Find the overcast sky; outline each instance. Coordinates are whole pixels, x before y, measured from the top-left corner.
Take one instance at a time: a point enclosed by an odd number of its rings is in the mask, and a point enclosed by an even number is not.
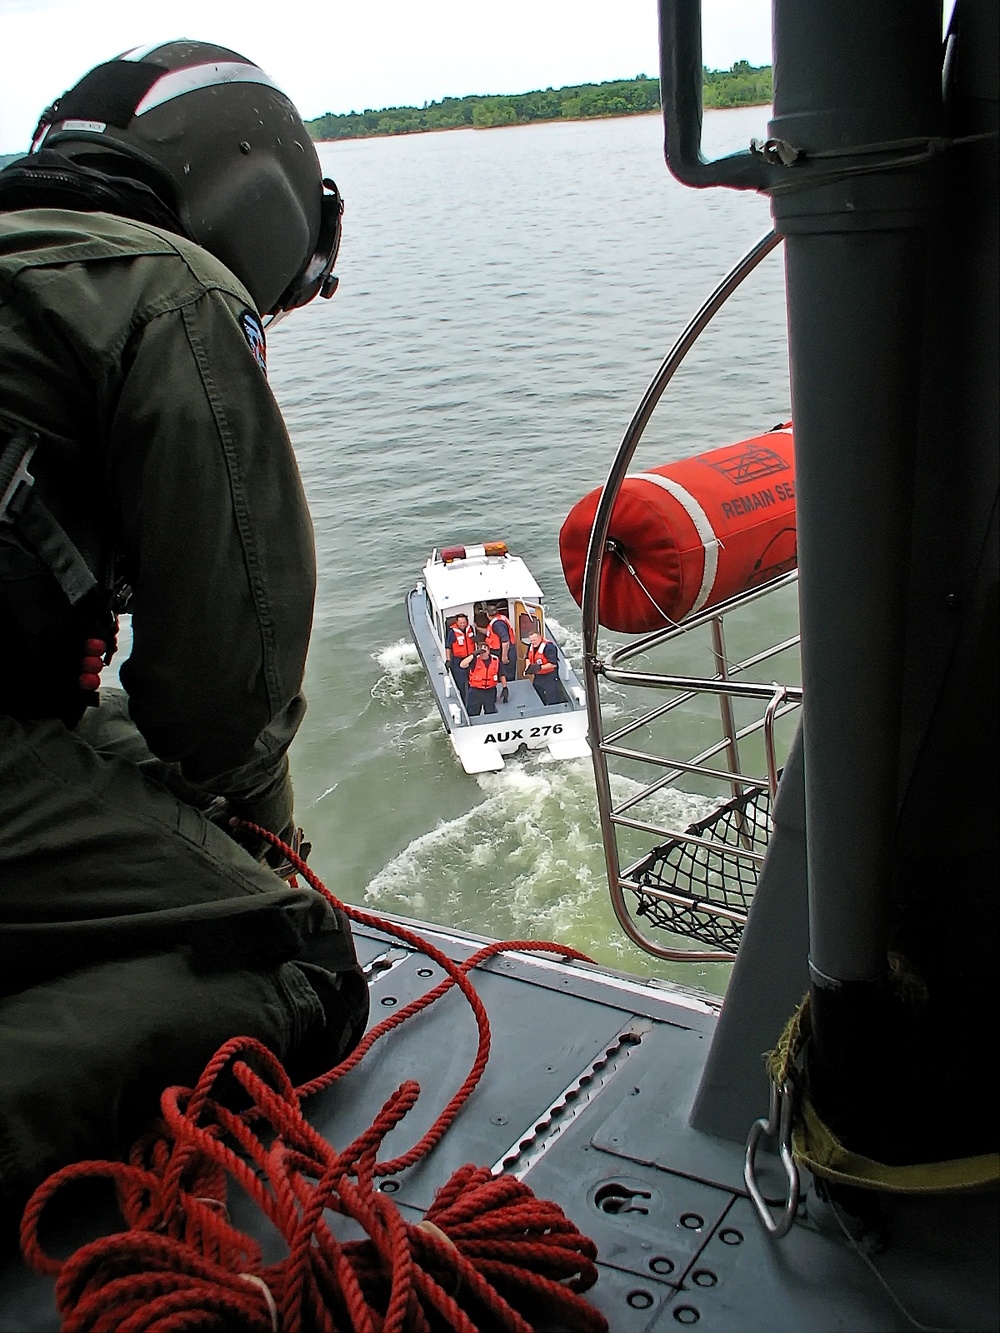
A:
[[[94,65],[132,47],[178,37],[211,41],[230,47],[259,63],[296,103],[304,117],[436,100],[448,95],[508,92],[658,73],[656,0],[360,0],[274,0],[267,4],[246,0],[77,0],[0,0],[0,153],[26,150],[40,110]],[[705,0],[704,60],[712,68],[728,68],[738,58],[766,64],[770,59],[770,0]]]

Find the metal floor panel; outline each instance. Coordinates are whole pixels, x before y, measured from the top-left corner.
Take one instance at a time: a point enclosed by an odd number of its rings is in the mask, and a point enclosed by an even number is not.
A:
[[[969,1213],[970,1200],[913,1200],[910,1218],[893,1231],[894,1243],[871,1260],[912,1317],[907,1318],[860,1255],[849,1247],[838,1232],[822,1229],[809,1216],[822,1208],[810,1193],[805,1215],[780,1242],[766,1236],[748,1200],[737,1199],[707,1242],[685,1284],[685,1300],[698,1311],[698,1333],[898,1333],[910,1329],[974,1333],[997,1328],[996,1257],[996,1201],[981,1197],[971,1202],[977,1225],[972,1233],[965,1224],[954,1226],[956,1211]],[[673,1319],[654,1319],[649,1328],[658,1332],[675,1327]]]
[[[650,1166],[627,1166],[589,1144],[586,1121],[582,1119],[523,1179],[538,1197],[555,1199],[581,1231],[596,1242],[600,1264],[629,1274],[641,1285],[678,1288],[697,1261],[703,1247],[732,1204],[733,1194]],[[614,1324],[614,1310],[603,1303],[603,1297],[597,1302]]]
[[[423,1209],[455,1170],[468,1162],[491,1166],[533,1128],[550,1105],[612,1045],[631,1012],[566,993],[555,993],[508,973],[477,969],[473,981],[491,1019],[492,1041],[490,1059],[478,1088],[439,1146],[427,1159],[400,1176],[397,1200]],[[469,1004],[456,989],[379,1042],[355,1071],[309,1105],[310,1120],[329,1142],[342,1148],[371,1123],[384,1102],[406,1078],[421,1084],[421,1099],[385,1142],[379,1158],[399,1156],[420,1138],[462,1084],[476,1055],[478,1032]],[[436,964],[416,954],[403,963],[374,977],[370,986],[373,1024],[435,986],[444,976]]]
[[[634,1054],[634,1079],[640,1083],[647,1101],[655,1101],[655,1114],[639,1115],[636,1107],[623,1100],[594,1131],[596,1147],[632,1162],[642,1162],[708,1182],[736,1193],[746,1193],[743,1178],[744,1146],[693,1131],[688,1120],[711,1039],[706,1034],[683,1032],[658,1024]],[[761,1187],[769,1197],[782,1198],[783,1182],[779,1172],[770,1169],[767,1154],[761,1155]],[[760,1114],[766,1114],[767,1106],[761,1105]]]
[[[693,1132],[686,1118],[714,1022],[710,1007],[691,995],[543,958],[516,955],[495,958],[473,974],[493,1028],[491,1057],[481,1083],[440,1144],[425,1161],[392,1182],[393,1197],[407,1213],[424,1213],[436,1189],[466,1162],[492,1166],[501,1161],[540,1197],[553,1199],[598,1247],[600,1279],[588,1297],[607,1317],[613,1333],[663,1333],[696,1324],[707,1333],[889,1333],[911,1326],[865,1263],[836,1230],[828,1211],[809,1193],[804,1216],[781,1242],[768,1239],[742,1193],[741,1148]],[[874,1262],[918,1322],[934,1331],[997,1329],[996,1278],[997,1196],[892,1202],[890,1247]],[[387,1140],[381,1158],[401,1153],[419,1138],[463,1081],[474,1058],[478,1032],[468,1003],[455,991],[378,1043],[357,1070],[307,1106],[312,1123],[339,1149],[370,1124],[385,1099],[407,1077],[423,1087],[419,1103]],[[374,1024],[433,987],[443,974],[437,965],[376,931],[357,931],[358,955],[369,971]],[[52,1286],[10,1259],[0,1264],[0,1333],[51,1333],[57,1327]],[[65,1252],[114,1225],[105,1197],[92,1190],[69,1196],[45,1243]],[[249,1203],[237,1196],[230,1205],[233,1218],[265,1245],[269,1259],[280,1258],[283,1244]],[[482,942],[436,930],[433,941],[459,962]]]

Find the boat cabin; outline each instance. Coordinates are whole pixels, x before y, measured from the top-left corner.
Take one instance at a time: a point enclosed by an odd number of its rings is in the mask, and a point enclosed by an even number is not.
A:
[[[530,634],[534,632],[545,634],[543,593],[523,560],[509,553],[504,542],[496,542],[470,547],[454,546],[434,551],[424,568],[424,581],[429,604],[428,609],[434,631],[443,652],[448,630],[464,614],[478,639],[485,638],[490,616],[498,613],[506,617],[514,628],[518,657],[518,677],[523,677],[524,660]]]

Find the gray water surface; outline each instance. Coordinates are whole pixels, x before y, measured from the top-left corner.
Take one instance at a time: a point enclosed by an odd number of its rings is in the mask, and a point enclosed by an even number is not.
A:
[[[467,777],[454,756],[407,635],[403,601],[432,546],[500,539],[527,560],[543,588],[563,643],[579,665],[579,612],[564,586],[558,554],[558,529],[573,503],[603,480],[640,395],[677,334],[724,273],[770,226],[767,202],[754,194],[684,190],[665,171],[657,116],[343,142],[320,147],[324,167],[347,199],[340,290],[332,302],[316,302],[275,328],[269,344],[270,377],[297,451],[316,526],[320,590],[307,681],[310,711],[293,753],[299,819],[314,845],[312,863],[334,892],[351,902],[450,923],[494,937],[557,937],[614,966],[724,989],[728,968],[656,964],[624,940],[609,907],[590,763],[519,759],[494,776]],[[728,305],[685,364],[651,423],[633,470],[754,435],[789,415],[781,258],[773,255]],[[706,114],[705,153],[726,153],[765,133],[767,107]],[[699,799],[676,796],[666,812],[683,822],[700,812]]]

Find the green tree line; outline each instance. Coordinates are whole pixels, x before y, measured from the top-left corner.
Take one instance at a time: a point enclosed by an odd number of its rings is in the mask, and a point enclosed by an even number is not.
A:
[[[337,114],[328,113],[305,123],[314,140],[326,141],[467,127],[482,128],[546,121],[627,115],[659,110],[659,81],[642,74],[632,79],[574,86],[511,95],[472,95],[460,98],[447,98],[418,107],[413,106]],[[717,108],[770,103],[772,96],[772,67],[755,67],[744,61],[737,61],[729,71],[704,70],[704,107]]]
[[[753,67],[746,60],[736,61],[729,71],[716,71],[704,70],[703,87],[703,104],[705,108],[725,108],[746,105],[769,105],[773,99],[772,66]]]

